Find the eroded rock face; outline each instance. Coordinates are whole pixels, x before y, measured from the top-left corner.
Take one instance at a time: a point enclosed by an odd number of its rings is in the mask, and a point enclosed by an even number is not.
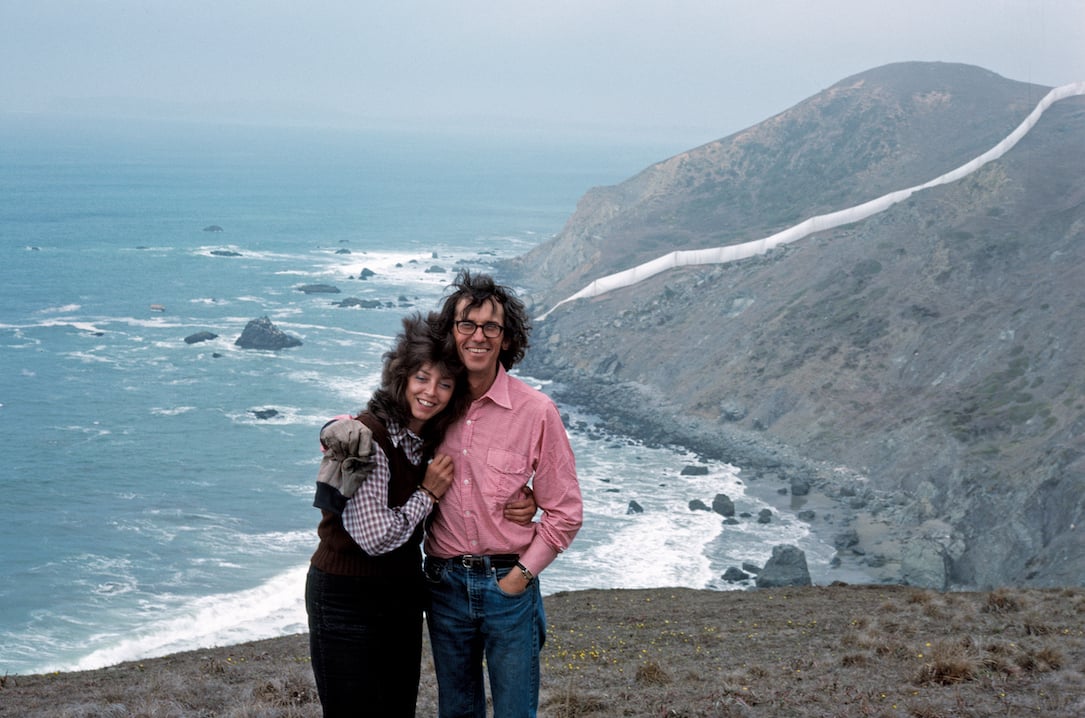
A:
[[[907,542],[903,548],[901,560],[902,581],[908,585],[945,591],[949,586],[948,559],[945,549],[936,541],[928,538],[917,538]]]
[[[252,320],[247,324],[240,337],[235,341],[235,345],[245,349],[276,350],[298,346],[302,346],[302,341],[296,337],[287,334],[278,329],[267,316]]]
[[[773,548],[772,556],[757,577],[756,584],[758,588],[768,588],[790,586],[807,586],[812,585],[805,554],[802,550],[792,545],[780,545]]]
[[[964,180],[919,192],[881,214],[733,264],[678,268],[590,300],[571,301],[536,323],[522,372],[547,381],[557,399],[593,408],[610,426],[662,444],[675,443],[741,467],[744,473],[780,472],[793,498],[817,491],[842,499],[834,514],[888,514],[897,539],[906,542],[930,519],[948,524],[941,556],[912,550],[904,580],[939,586],[943,570],[952,586],[1054,586],[1079,583],[1085,572],[1081,517],[1085,512],[1085,461],[1078,447],[1085,425],[1085,334],[1070,329],[1080,323],[1080,277],[1085,268],[1085,174],[1085,97],[1055,104],[1019,146]],[[621,185],[589,191],[561,234],[502,268],[524,287],[536,318],[592,280],[676,250],[719,246],[765,237],[815,215],[857,205],[883,193],[928,180],[978,156],[1018,125],[1044,91],[965,66],[897,64],[850,79],[753,128],[653,165]],[[934,97],[944,104],[930,112],[915,100]]]

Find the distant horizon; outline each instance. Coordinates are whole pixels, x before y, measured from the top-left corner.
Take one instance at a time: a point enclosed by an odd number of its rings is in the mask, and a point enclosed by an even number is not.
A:
[[[1085,3],[1078,0],[918,0],[872,3],[856,0],[782,1],[756,4],[713,0],[591,0],[524,0],[514,3],[474,0],[451,3],[417,0],[378,4],[323,0],[302,4],[233,0],[227,3],[151,3],[128,0],[43,0],[0,5],[5,42],[0,45],[0,109],[39,112],[106,104],[166,108],[166,114],[295,125],[434,128],[451,127],[593,136],[660,137],[691,147],[741,131],[854,74],[897,62],[945,62],[978,66],[1011,80],[1053,87],[1085,80]]]
[[[697,123],[661,125],[625,124],[583,121],[560,122],[544,118],[500,117],[482,115],[378,117],[280,107],[277,112],[257,107],[236,108],[133,98],[103,98],[59,98],[42,108],[18,110],[0,110],[0,118],[45,118],[175,123],[193,126],[344,131],[416,132],[466,134],[495,132],[505,136],[545,134],[568,139],[636,139],[670,143],[686,139],[691,147],[725,137],[748,126],[713,130]]]
[[[734,126],[711,127],[707,117],[690,117],[681,122],[643,122],[631,117],[607,121],[597,118],[564,118],[518,116],[514,113],[494,114],[483,111],[440,114],[364,114],[299,102],[201,101],[132,96],[57,96],[31,107],[0,109],[0,117],[46,117],[99,120],[170,122],[195,126],[280,128],[284,129],[344,131],[380,131],[470,134],[481,132],[515,136],[545,133],[568,139],[598,140],[602,138],[651,141],[677,145],[687,149],[720,139],[753,126],[832,86],[848,77],[888,65],[916,62],[921,63],[973,64],[946,60],[901,60],[862,68],[824,80],[820,85],[781,105],[763,109],[759,115],[749,114]],[[1011,80],[1051,88],[1064,85],[1006,76],[984,65],[973,65]],[[1085,81],[1084,76],[1069,82]]]

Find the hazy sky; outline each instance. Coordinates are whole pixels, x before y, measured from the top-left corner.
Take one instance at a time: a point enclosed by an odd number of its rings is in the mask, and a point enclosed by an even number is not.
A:
[[[378,122],[463,123],[495,128],[527,125],[560,131],[645,132],[714,139],[763,120],[850,75],[890,62],[913,60],[961,62],[978,65],[1012,79],[1053,86],[1085,80],[1085,0],[664,0],[0,0],[0,112],[109,107],[126,112],[141,108],[188,118],[261,117],[286,123],[371,124]]]

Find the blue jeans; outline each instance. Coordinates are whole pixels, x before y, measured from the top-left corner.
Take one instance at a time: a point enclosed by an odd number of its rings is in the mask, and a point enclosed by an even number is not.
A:
[[[534,718],[537,710],[540,681],[539,655],[545,639],[545,616],[538,581],[534,581],[522,594],[513,596],[502,591],[496,582],[514,568],[495,569],[489,565],[467,568],[454,561],[426,558],[426,575],[431,590],[427,620],[439,692],[439,718],[486,718],[486,698],[483,679],[483,658],[487,669],[495,715],[499,718]]]
[[[310,633],[310,651],[313,671],[325,718],[352,717],[368,715],[384,718],[413,718],[415,714],[420,672],[424,588],[419,579],[338,576],[310,567],[306,584],[306,604]]]

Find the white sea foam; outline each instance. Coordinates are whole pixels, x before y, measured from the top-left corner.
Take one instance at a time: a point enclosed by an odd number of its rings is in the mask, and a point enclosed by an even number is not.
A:
[[[97,425],[98,423],[94,422],[95,425],[91,426],[69,425],[59,427],[60,429],[94,437],[107,436],[113,433],[108,429],[103,428]]]
[[[311,530],[303,531],[278,531],[253,534],[237,534],[233,543],[238,546],[247,547],[281,553],[296,554],[315,547],[315,533]],[[314,516],[319,513],[314,510]]]
[[[176,416],[197,410],[195,406],[179,406],[177,407],[154,407],[150,410],[152,414],[160,416]]]
[[[55,307],[49,307],[38,310],[38,314],[50,314],[69,313],[77,311],[83,308],[78,304],[66,304]]]
[[[122,316],[99,320],[113,324],[121,324],[133,327],[161,329],[170,329],[181,328],[187,325],[181,318],[159,315],[150,317],[142,317]]]
[[[74,319],[58,319],[52,320],[45,320],[34,326],[45,327],[71,327],[80,331],[93,335],[100,335],[105,333],[105,330],[101,329],[93,323]]]
[[[226,412],[226,416],[237,425],[255,426],[268,425],[274,426],[297,425],[318,427],[327,420],[327,416],[319,410],[310,408],[305,409],[278,404],[262,406],[255,406],[242,412]],[[254,412],[274,410],[276,415],[265,418],[258,418]]]
[[[276,307],[269,313],[272,318],[280,320],[291,317],[301,316],[305,314],[305,310],[303,307],[292,305],[288,305],[286,306]],[[288,326],[284,324],[281,328]]]
[[[380,385],[380,372],[375,372],[368,374],[364,374],[356,379],[339,376],[333,376],[325,377],[324,381],[329,390],[340,399],[343,409],[347,411],[355,411],[368,401],[371,394]]]
[[[90,644],[100,646],[64,670],[92,670],[125,661],[152,657],[209,646],[228,645],[306,630],[307,621],[304,606],[304,583],[308,565],[302,565],[285,572],[251,590],[170,601],[165,611],[150,611],[138,629],[122,634],[104,634],[91,638]]]

